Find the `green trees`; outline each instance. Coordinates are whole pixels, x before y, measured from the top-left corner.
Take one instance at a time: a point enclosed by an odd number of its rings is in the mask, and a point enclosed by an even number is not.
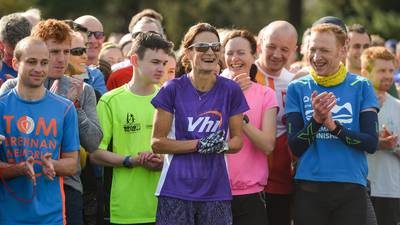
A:
[[[192,25],[198,22],[208,22],[220,28],[245,28],[255,33],[271,21],[279,19],[288,20],[297,27],[300,34],[318,18],[328,15],[336,16],[344,19],[347,24],[360,23],[364,25],[373,33],[377,33],[386,38],[400,38],[400,5],[397,0],[136,0],[132,1],[124,0],[98,0],[94,1],[86,0],[69,0],[65,1],[57,0],[0,0],[0,16],[12,12],[25,10],[30,7],[36,7],[42,10],[42,14],[44,18],[74,19],[81,15],[91,14],[97,17],[103,22],[106,34],[113,31],[125,33],[132,15],[144,8],[152,8],[162,13],[165,19],[164,25],[168,36],[178,46],[185,31]]]

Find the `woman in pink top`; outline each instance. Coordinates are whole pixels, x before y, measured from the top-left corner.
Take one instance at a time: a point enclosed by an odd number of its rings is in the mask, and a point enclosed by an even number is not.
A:
[[[232,203],[233,225],[249,224],[256,225],[267,224],[267,216],[265,207],[264,194],[263,190],[267,183],[268,173],[268,166],[267,155],[271,153],[274,148],[276,131],[276,115],[278,111],[278,106],[274,91],[267,87],[257,84],[254,79],[252,66],[256,58],[256,41],[250,32],[243,30],[237,30],[230,33],[223,42],[225,58],[227,69],[223,72],[222,76],[228,77],[238,82],[243,91],[250,109],[245,114],[248,119],[244,119],[243,129],[244,133],[242,150],[236,154],[227,155],[228,161],[228,168],[233,197]]]

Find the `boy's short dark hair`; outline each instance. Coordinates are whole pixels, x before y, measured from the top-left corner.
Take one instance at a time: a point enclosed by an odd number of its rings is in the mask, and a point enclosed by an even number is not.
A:
[[[139,32],[135,37],[132,42],[132,45],[131,50],[129,55],[137,54],[135,55],[137,55],[139,59],[143,59],[146,49],[158,50],[159,49],[163,50],[165,53],[169,55],[172,51],[173,47],[173,43],[165,39],[160,35],[153,32]]]

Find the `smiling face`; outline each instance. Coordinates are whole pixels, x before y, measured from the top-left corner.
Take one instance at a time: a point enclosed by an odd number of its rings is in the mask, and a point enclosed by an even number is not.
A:
[[[349,35],[349,49],[347,55],[347,60],[346,62],[349,67],[352,68],[359,70],[361,69],[361,56],[362,52],[370,46],[370,40],[368,34],[366,33],[350,32]]]
[[[220,51],[215,52],[210,48],[207,49],[207,51],[203,52],[197,50],[193,47],[194,48],[186,49],[186,53],[191,64],[192,69],[196,73],[206,73],[213,74],[216,69],[218,65],[218,61],[220,57]],[[214,33],[205,31],[197,34],[193,41],[192,45],[197,45],[201,43],[207,43],[205,44],[215,43],[219,43],[218,37]]]
[[[78,35],[73,35],[71,45],[71,51],[69,61],[70,64],[73,68],[75,72],[79,74],[87,72],[86,71],[86,64],[88,60],[87,54],[86,51],[81,50],[86,49],[86,45],[82,36]]]
[[[94,17],[92,16],[83,16],[75,20],[75,22],[87,28],[90,35],[88,37],[88,49],[87,53],[88,57],[88,64],[96,64],[97,62],[98,56],[102,46],[104,39],[103,27],[100,21]],[[95,35],[96,31],[98,34],[102,33],[102,35]]]
[[[373,66],[372,70],[370,73],[370,78],[375,88],[381,91],[385,92],[389,90],[393,82],[395,67],[393,60],[376,59]]]
[[[17,68],[18,72],[18,82],[23,86],[31,88],[38,88],[42,86],[44,82],[47,77],[49,66],[49,52],[47,48],[44,43],[34,43],[26,46],[22,51],[20,59],[13,58],[13,64],[14,68]]]
[[[226,43],[225,48],[225,62],[232,76],[237,75],[243,73],[249,73],[251,65],[255,62],[255,56],[251,52],[251,48],[250,44],[248,40],[242,37],[236,37],[231,39]]]
[[[297,38],[294,32],[290,30],[282,29],[276,29],[278,30],[268,32],[264,36],[260,44],[260,52],[259,59],[260,57],[260,62],[264,69],[271,75],[279,75],[281,71],[288,62],[289,59],[291,59],[296,50],[296,46]]]
[[[312,32],[310,38],[309,42],[308,61],[310,65],[315,71],[318,75],[323,76],[328,76],[333,74],[337,72],[340,66],[341,60],[346,53],[345,47],[339,44],[337,41],[334,33],[330,31],[324,32]]]

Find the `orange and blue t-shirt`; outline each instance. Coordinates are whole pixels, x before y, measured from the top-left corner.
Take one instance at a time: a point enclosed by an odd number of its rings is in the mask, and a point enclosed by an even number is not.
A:
[[[20,176],[12,179],[4,180],[0,185],[0,224],[16,225],[27,224],[43,224],[60,225],[65,224],[65,217],[63,183],[62,178],[57,176],[51,181],[41,174],[42,167],[41,159],[47,152],[51,153],[54,160],[59,159],[61,154],[79,150],[79,140],[77,114],[72,102],[64,98],[47,91],[44,97],[36,101],[27,101],[20,98],[16,93],[16,89],[12,89],[0,97],[0,134],[5,136],[5,141],[1,144],[0,153],[0,161],[12,164],[16,164],[24,161],[32,155],[35,161],[34,167],[36,175],[36,190],[34,190],[32,183],[26,176]],[[25,200],[33,199],[31,202]]]

